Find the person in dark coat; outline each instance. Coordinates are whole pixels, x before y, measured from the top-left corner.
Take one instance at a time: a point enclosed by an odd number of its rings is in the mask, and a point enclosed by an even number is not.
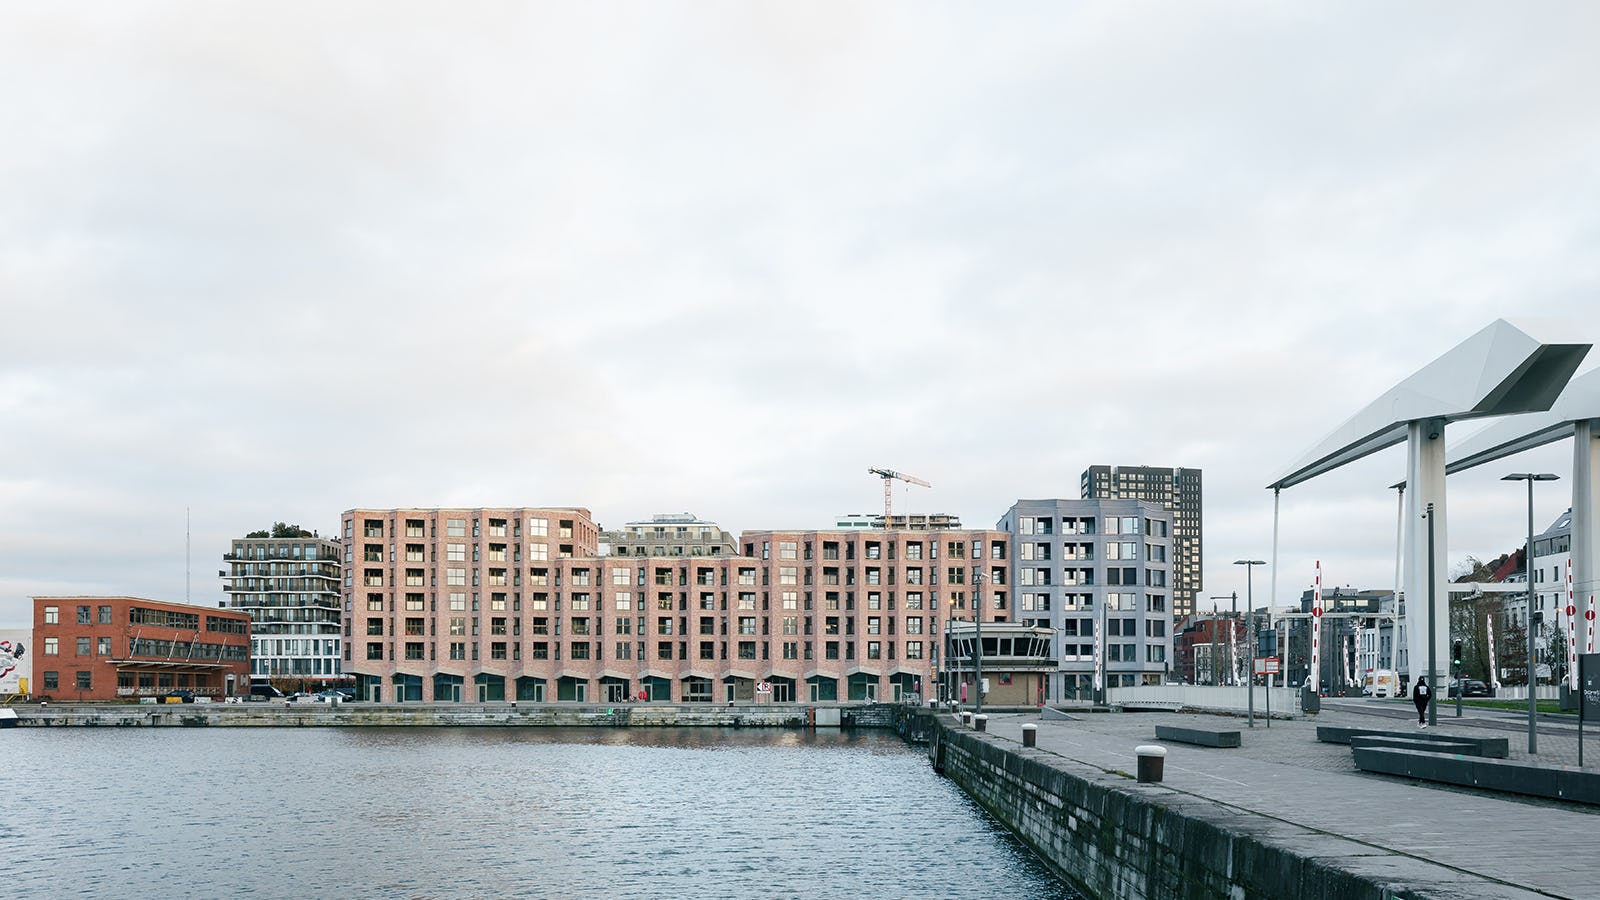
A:
[[[1428,684],[1426,676],[1420,676],[1413,688],[1411,696],[1418,712],[1419,722],[1419,727],[1426,728],[1426,711],[1431,695],[1431,689]]]

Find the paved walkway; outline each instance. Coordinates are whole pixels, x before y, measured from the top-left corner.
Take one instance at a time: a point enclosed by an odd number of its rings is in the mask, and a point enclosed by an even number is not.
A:
[[[1329,700],[1320,714],[1267,724],[1259,715],[1252,730],[1243,717],[1156,712],[1074,713],[1072,721],[1041,720],[1037,713],[990,713],[988,729],[996,738],[1020,744],[1022,724],[1038,724],[1038,749],[1068,761],[1107,771],[1136,772],[1136,745],[1157,744],[1168,749],[1162,788],[1384,851],[1383,866],[1401,865],[1411,881],[1439,882],[1438,897],[1600,898],[1600,808],[1483,792],[1360,772],[1355,768],[1350,747],[1316,742],[1316,725],[1353,725],[1395,730],[1416,729],[1415,709],[1390,700]],[[1429,733],[1507,736],[1512,758],[1576,766],[1578,747],[1576,726],[1540,721],[1537,756],[1527,754],[1526,715],[1468,709],[1456,720],[1453,705],[1439,708],[1438,724]],[[1215,749],[1155,740],[1155,724],[1188,724],[1210,727],[1237,727],[1243,736],[1241,749]],[[1586,732],[1585,759],[1588,768],[1600,768],[1600,728]],[[1366,852],[1330,839],[1326,855],[1350,855]]]

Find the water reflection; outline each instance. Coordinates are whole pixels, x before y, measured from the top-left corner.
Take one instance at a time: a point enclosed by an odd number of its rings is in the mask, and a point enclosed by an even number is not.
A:
[[[929,767],[920,751],[880,733],[735,729],[318,729],[24,729],[4,733],[13,773],[5,779],[12,814],[0,826],[14,888],[24,894],[305,897],[954,897],[1069,898],[1039,862]]]

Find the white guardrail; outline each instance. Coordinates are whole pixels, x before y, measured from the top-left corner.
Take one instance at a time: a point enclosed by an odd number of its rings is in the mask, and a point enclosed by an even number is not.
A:
[[[1168,685],[1141,686],[1108,688],[1108,705],[1135,708],[1141,706],[1223,711],[1245,713],[1249,707],[1248,686]],[[1300,714],[1299,689],[1275,687],[1271,689],[1271,709],[1274,714]],[[1254,691],[1255,710],[1259,714],[1266,712],[1268,688],[1257,686]]]

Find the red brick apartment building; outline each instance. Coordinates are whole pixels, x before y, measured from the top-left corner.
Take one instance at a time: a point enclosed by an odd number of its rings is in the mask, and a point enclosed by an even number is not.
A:
[[[943,617],[971,618],[973,590],[984,591],[983,618],[1003,621],[1011,615],[1007,581],[1010,535],[994,530],[746,531],[732,556],[598,556],[598,532],[587,509],[352,509],[343,514],[346,561],[346,672],[355,674],[362,699],[389,701],[544,701],[615,702],[640,698],[678,702],[887,700],[912,692],[931,693]]]
[[[132,700],[182,689],[218,700],[249,687],[250,623],[248,613],[133,597],[73,597],[34,597],[34,694],[55,699],[89,701]]]

